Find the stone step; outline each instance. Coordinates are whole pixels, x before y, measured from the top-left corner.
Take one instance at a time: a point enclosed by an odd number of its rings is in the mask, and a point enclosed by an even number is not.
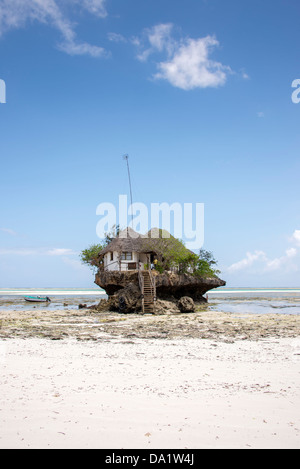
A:
[[[154,291],[152,282],[150,277],[151,273],[147,271],[142,271],[143,279],[143,293],[144,297],[143,304],[143,311],[147,313],[154,313]]]

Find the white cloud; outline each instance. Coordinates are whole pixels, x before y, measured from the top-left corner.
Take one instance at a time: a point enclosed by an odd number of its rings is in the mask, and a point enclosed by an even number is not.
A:
[[[245,258],[233,264],[229,267],[227,269],[229,273],[235,272],[246,269],[247,268],[253,265],[253,263],[259,260],[266,260],[267,258],[266,254],[262,251],[256,251],[253,253],[247,252]]]
[[[16,248],[12,249],[0,249],[0,255],[10,255],[25,256],[38,254],[36,249],[24,248]]]
[[[127,42],[127,40],[123,35],[118,33],[117,33],[112,32],[108,33],[108,39],[112,42],[120,43],[121,42]]]
[[[255,264],[256,270],[261,273],[281,270],[286,272],[287,271],[294,271],[299,270],[296,257],[298,256],[299,250],[295,247],[291,247],[286,250],[283,256],[272,259],[268,258],[265,252],[261,251],[256,251],[253,253],[248,252],[245,258],[233,264],[226,269],[229,273],[233,273],[241,271],[245,271]],[[300,230],[295,230],[295,231],[290,239],[290,242],[295,243],[297,247],[300,246]]]
[[[66,41],[66,42],[59,45],[59,49],[65,52],[70,55],[89,55],[93,57],[103,57],[107,55],[108,55],[104,48],[103,48],[96,46],[91,45],[87,43],[78,43],[70,41]]]
[[[133,42],[139,47],[139,52],[137,58],[141,61],[147,61],[151,54],[164,52],[167,56],[166,60],[157,63],[158,72],[154,76],[155,79],[162,79],[167,81],[174,86],[186,90],[191,90],[197,88],[217,87],[225,84],[228,76],[232,72],[229,66],[225,66],[219,62],[212,60],[210,56],[219,43],[215,37],[209,35],[205,37],[196,39],[187,38],[176,40],[172,35],[174,27],[170,22],[166,24],[160,24],[144,31],[144,35],[150,46],[145,48],[144,43],[141,39],[135,38]]]
[[[173,25],[170,23],[165,24],[160,24],[155,26],[151,28],[146,28],[142,34],[142,38],[134,37],[131,42],[138,47],[139,51],[137,56],[138,60],[143,62],[147,61],[150,55],[158,51],[161,52],[166,50],[169,55],[173,47],[174,41],[172,40],[171,33],[173,29]],[[147,42],[147,47],[145,48],[144,42]],[[148,47],[148,42],[149,44],[150,47]]]
[[[222,65],[221,63],[210,60],[209,55],[211,51],[211,47],[220,44],[213,38],[209,36],[204,38],[195,40],[189,39],[186,45],[180,46],[170,61],[162,62],[158,64],[159,71],[155,76],[155,78],[168,80],[174,86],[186,90],[198,88],[217,87],[225,84],[230,68]]]
[[[105,55],[105,51],[102,47],[94,46],[84,42],[77,41],[73,23],[66,15],[64,11],[68,9],[67,7],[80,7],[95,15],[102,17],[106,17],[105,4],[105,0],[86,0],[79,2],[79,0],[66,0],[63,2],[56,0],[0,0],[0,36],[11,29],[24,27],[28,22],[39,22],[55,28],[61,33],[62,38],[62,42],[59,46],[60,49],[72,55],[80,55],[87,54],[96,57]]]
[[[106,0],[77,0],[77,4],[78,3],[91,13],[103,18],[107,17],[107,12],[105,6]]]
[[[12,236],[16,236],[18,234],[15,231],[9,228],[0,228],[0,232],[1,231],[8,234]]]
[[[296,245],[300,247],[300,230],[295,230],[291,238],[291,241],[296,244]]]
[[[296,251],[298,250],[294,248],[290,248],[286,250],[286,256],[289,258],[295,257],[296,256],[298,251]]]
[[[5,255],[28,256],[36,255],[43,256],[61,256],[72,255],[79,254],[77,253],[71,249],[63,248],[54,248],[50,249],[42,248],[14,248],[12,249],[0,249],[0,255]]]
[[[241,70],[240,73],[241,77],[246,80],[250,80],[250,76],[244,71],[246,70]]]
[[[55,249],[48,250],[44,253],[47,255],[52,256],[61,256],[77,254],[71,249],[59,248],[53,248]]]
[[[173,25],[170,23],[165,24],[159,24],[148,30],[148,39],[150,43],[153,48],[159,51],[163,51],[165,48],[170,54],[176,42],[171,38],[171,33],[173,29]]]
[[[285,255],[278,258],[276,258],[272,260],[268,260],[265,269],[267,271],[272,271],[282,269],[288,267],[288,264],[294,271],[294,266],[289,261],[297,255],[297,250],[294,248],[290,248],[286,250]]]

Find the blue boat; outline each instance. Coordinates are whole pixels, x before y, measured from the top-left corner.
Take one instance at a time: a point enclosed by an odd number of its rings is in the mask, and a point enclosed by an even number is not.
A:
[[[51,302],[51,299],[49,297],[33,296],[28,296],[24,297],[25,301],[32,302]]]

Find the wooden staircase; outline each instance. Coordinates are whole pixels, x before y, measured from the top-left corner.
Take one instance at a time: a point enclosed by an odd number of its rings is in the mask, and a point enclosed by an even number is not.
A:
[[[142,305],[142,309],[143,313],[155,313],[156,290],[155,285],[155,278],[150,271],[145,270],[140,272],[141,278],[140,284],[143,297]]]

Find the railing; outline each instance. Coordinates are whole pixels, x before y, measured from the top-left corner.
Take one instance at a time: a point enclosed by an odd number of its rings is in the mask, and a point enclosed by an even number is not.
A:
[[[105,271],[114,270],[109,268],[114,264],[118,264],[118,269],[116,270],[125,271],[133,271],[138,269],[134,268],[136,269],[129,268],[130,263],[131,265],[135,264],[136,267],[136,263],[134,262],[126,262],[118,261],[119,260],[111,262],[105,266],[101,269]],[[125,265],[125,270],[124,268]]]
[[[104,267],[104,270],[110,270],[109,267],[115,264],[120,264],[120,262],[119,261],[115,261],[113,262],[112,262],[108,264]]]
[[[139,268],[138,273],[139,284],[142,296],[142,312],[144,312],[144,279],[140,269]]]
[[[149,271],[150,281],[151,282],[151,286],[154,302],[156,301],[156,284],[155,277],[153,276],[151,271]]]

